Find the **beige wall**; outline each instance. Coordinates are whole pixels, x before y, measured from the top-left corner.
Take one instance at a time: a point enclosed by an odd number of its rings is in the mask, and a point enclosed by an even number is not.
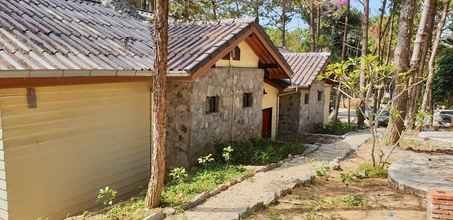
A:
[[[257,68],[258,64],[259,58],[252,49],[246,42],[242,42],[238,45],[241,51],[240,58],[241,58],[239,61],[235,60],[229,60],[231,61],[220,59],[222,60],[217,61],[216,66],[221,67],[225,67],[230,66],[230,61],[232,67],[250,67]]]
[[[263,95],[262,108],[263,109],[272,108],[272,129],[271,133],[272,135],[272,139],[276,139],[277,130],[277,126],[278,102],[278,98],[279,90],[275,88],[266,83],[264,83],[264,88],[267,94]]]
[[[324,86],[324,111],[323,115],[324,117],[323,121],[323,125],[325,125],[329,123],[329,119],[330,111],[329,106],[330,108],[330,102],[332,86],[329,84],[325,83]]]
[[[314,81],[309,89],[304,89],[300,90],[301,94],[300,103],[301,101],[299,128],[299,133],[310,132],[314,132],[320,128],[324,125],[325,116],[324,115],[326,110],[325,107],[325,103],[331,99],[326,97],[325,85],[323,81]],[[305,94],[309,94],[309,103],[305,105]],[[318,100],[318,91],[322,91],[322,96],[321,100]]]
[[[75,214],[95,205],[96,194],[101,187],[110,186],[122,194],[138,190],[138,186],[144,186],[149,175],[150,151],[150,91],[148,83],[118,83],[114,84],[105,84],[47,87],[36,88],[38,108],[28,109],[26,99],[26,89],[0,89],[0,106],[6,164],[6,177],[7,181],[9,218],[15,220],[34,219],[47,216],[49,220],[62,218],[67,215]]]
[[[2,122],[1,118],[2,114],[1,107],[0,109],[0,219],[8,219],[8,210],[7,197],[6,180],[5,163],[4,154],[3,133],[2,126]]]

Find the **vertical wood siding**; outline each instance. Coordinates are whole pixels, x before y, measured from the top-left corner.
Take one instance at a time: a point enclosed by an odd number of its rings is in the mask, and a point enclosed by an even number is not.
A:
[[[0,108],[2,115],[3,139],[6,160],[9,218],[15,220],[44,218],[48,217],[49,220],[60,219],[68,215],[76,214],[95,205],[96,194],[101,187],[110,186],[121,194],[126,194],[145,186],[149,175],[150,153],[150,93],[149,83],[124,83],[47,87],[36,88],[37,108],[27,108],[26,89],[0,89]]]
[[[0,110],[0,219],[4,220],[8,219],[8,212],[7,195],[6,182],[6,178],[4,150],[3,138],[2,121],[2,116],[1,107]]]

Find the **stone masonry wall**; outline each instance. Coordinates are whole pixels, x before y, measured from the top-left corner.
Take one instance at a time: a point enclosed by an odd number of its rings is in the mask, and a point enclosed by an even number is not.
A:
[[[280,96],[279,105],[278,132],[278,136],[286,136],[298,133],[299,118],[300,102],[300,93],[294,93]]]
[[[167,84],[167,138],[167,165],[169,169],[180,166],[188,167],[192,164],[189,158],[192,120],[191,108],[192,86],[192,82],[178,81],[168,81]]]
[[[315,81],[309,89],[301,90],[301,96],[300,105],[301,105],[299,125],[299,133],[313,132],[323,126],[324,114],[324,105],[325,99],[324,92],[324,83],[321,81]],[[309,91],[309,104],[305,104],[305,94]],[[318,101],[318,90],[323,92],[321,101]]]
[[[200,156],[214,149],[212,147],[219,143],[223,143],[231,141],[242,141],[261,136],[262,114],[262,108],[261,110],[264,83],[263,80],[264,73],[262,69],[252,68],[221,68],[217,67],[211,69],[209,74],[194,81],[191,111],[192,113],[192,125],[190,155],[190,160],[194,161]],[[213,113],[206,113],[207,106],[206,101],[206,96],[219,96],[219,112]],[[243,93],[253,93],[253,103],[252,107],[243,108]]]

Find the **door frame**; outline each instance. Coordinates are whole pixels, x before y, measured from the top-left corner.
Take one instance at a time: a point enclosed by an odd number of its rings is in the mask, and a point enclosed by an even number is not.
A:
[[[273,115],[273,108],[272,107],[268,108],[262,109],[262,117],[263,115],[262,122],[262,130],[261,134],[262,138],[266,138],[271,139],[272,137],[272,131]],[[264,113],[265,111],[269,111],[270,112],[269,117],[269,123],[268,136],[266,137],[262,134],[264,134]]]

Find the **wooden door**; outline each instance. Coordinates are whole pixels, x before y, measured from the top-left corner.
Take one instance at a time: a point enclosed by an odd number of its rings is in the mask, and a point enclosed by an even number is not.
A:
[[[263,115],[262,132],[262,137],[265,138],[271,138],[272,130],[272,108],[262,109]]]

